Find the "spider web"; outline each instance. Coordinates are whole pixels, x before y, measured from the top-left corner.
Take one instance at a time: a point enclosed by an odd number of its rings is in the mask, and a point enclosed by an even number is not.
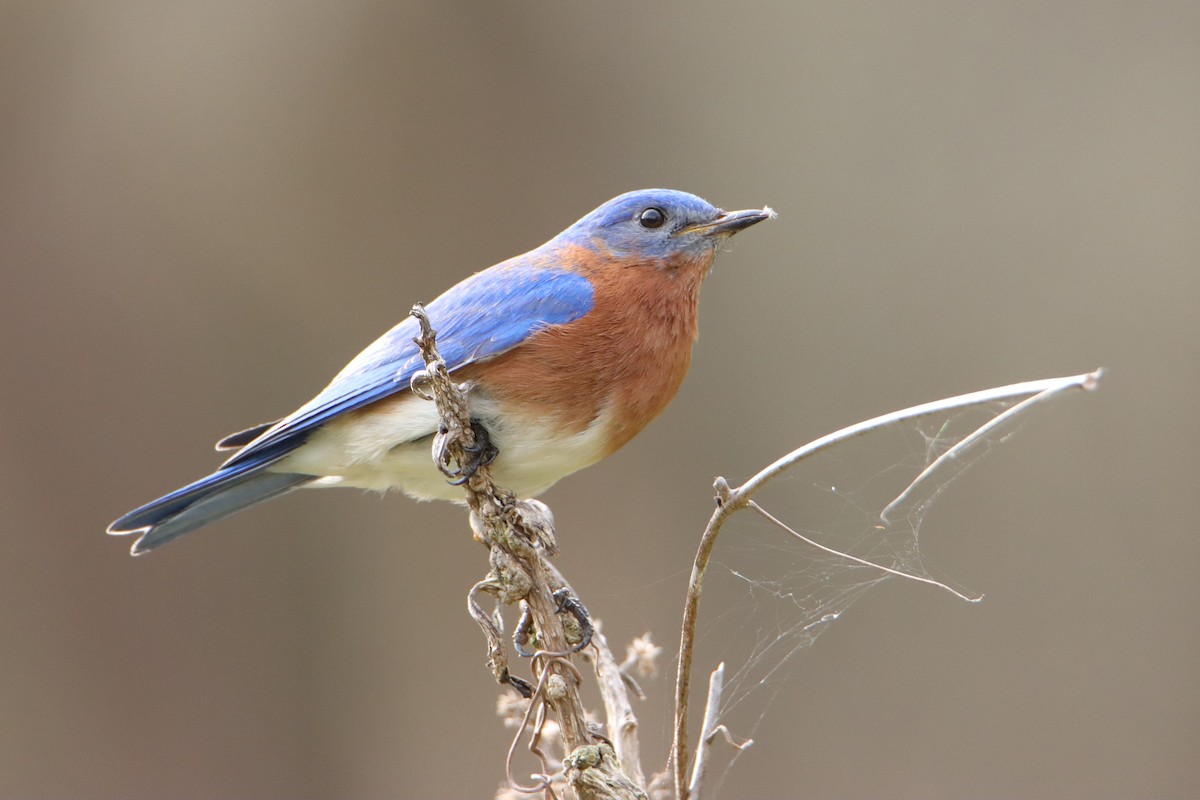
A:
[[[716,722],[727,723],[739,740],[752,737],[777,695],[794,676],[793,657],[809,646],[862,595],[883,581],[913,579],[947,591],[969,603],[980,599],[931,571],[921,550],[922,527],[935,500],[961,475],[1014,433],[1016,418],[1030,398],[1026,395],[978,403],[890,423],[837,443],[800,461],[755,495],[755,505],[733,516],[722,529],[705,582],[697,645],[695,687],[704,686],[703,674],[723,660],[727,675]],[[719,770],[711,769],[705,796],[717,796],[729,770],[744,750],[717,746],[716,761],[725,762]],[[798,679],[791,691],[803,691]]]

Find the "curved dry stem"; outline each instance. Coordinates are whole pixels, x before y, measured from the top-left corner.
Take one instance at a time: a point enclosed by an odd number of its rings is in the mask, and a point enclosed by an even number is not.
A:
[[[792,451],[764,468],[738,487],[732,489],[724,478],[716,479],[717,505],[702,535],[689,581],[683,615],[675,697],[675,722],[668,768],[672,773],[677,800],[688,800],[691,788],[687,782],[688,752],[687,736],[688,704],[698,610],[704,576],[718,536],[726,520],[737,511],[751,505],[753,496],[771,481],[801,461],[839,442],[906,420],[979,404],[1032,395],[984,426],[985,430],[969,436],[955,454],[946,453],[934,464],[942,464],[979,440],[983,434],[1018,414],[1068,389],[1093,390],[1097,385],[1103,371],[1097,370],[1089,373],[1013,384],[943,399],[878,416],[831,433]],[[884,511],[893,509],[927,473],[923,473]],[[904,573],[907,577],[933,583],[954,593],[966,600],[973,600],[941,584]],[[872,562],[870,566],[892,572],[897,572]],[[807,539],[810,544],[827,549]]]
[[[886,414],[849,426],[820,438],[793,451],[767,466],[744,483],[737,491],[751,497],[773,479],[800,461],[841,441],[902,421],[969,406],[1035,394],[1040,396],[1039,402],[1069,389],[1094,390],[1102,374],[1101,369],[1089,373],[1020,383],[974,392],[915,406]]]
[[[801,541],[821,551],[876,570],[909,580],[927,584],[944,590],[964,601],[971,603],[977,603],[984,599],[982,595],[968,596],[943,583],[930,578],[896,569],[849,554],[824,545],[798,532],[761,507],[757,502],[752,501],[747,505],[767,520]]]
[[[730,488],[724,478],[718,478],[714,484],[717,491],[717,505],[702,535],[690,577],[683,618],[675,697],[675,720],[672,745],[668,768],[673,774],[676,797],[680,800],[687,800],[689,793],[687,781],[688,747],[686,736],[691,670],[694,653],[695,631],[703,577],[720,531],[726,519],[740,508],[740,495]]]
[[[1077,384],[1070,383],[1051,386],[1005,410],[981,426],[948,449],[932,462],[893,500],[882,511],[879,516],[883,524],[890,524],[889,516],[894,510],[902,505],[928,477],[936,473],[947,463],[963,455],[975,445],[982,441],[987,434],[1034,406],[1050,399],[1060,392]],[[1100,371],[1083,376],[1074,377],[1094,380],[1099,379]]]
[[[538,683],[529,709],[536,707],[539,721],[548,707],[556,716],[567,761],[574,763],[571,780],[581,800],[644,796],[644,791],[616,768],[614,750],[598,747],[588,728],[578,688],[583,679],[568,658],[574,649],[567,641],[554,592],[565,582],[545,557],[556,551],[552,514],[538,501],[521,501],[493,481],[487,462],[470,459],[477,426],[471,419],[466,388],[455,384],[436,349],[436,334],[424,309],[416,305],[411,312],[421,326],[417,342],[427,367],[412,382],[413,393],[437,403],[441,431],[433,439],[433,458],[437,467],[463,487],[476,535],[490,547],[491,573],[471,593],[467,606],[488,639],[490,663],[499,680],[530,687],[507,672],[505,650],[497,628],[473,599],[478,591],[488,591],[504,602],[524,601],[542,648],[532,659]],[[550,790],[547,776],[538,776],[539,786],[526,788],[511,781],[512,753],[531,716],[528,711],[509,752],[506,769],[513,787],[522,792]],[[539,722],[534,732],[535,754],[541,727]],[[576,613],[586,614],[579,605]]]
[[[551,787],[552,779],[548,772],[547,756],[539,749],[541,732],[545,722],[545,686],[550,670],[543,669],[528,706],[508,749],[505,764],[506,778],[511,789],[520,793],[533,794]],[[531,776],[539,782],[532,786],[525,786],[517,781],[512,774],[516,748],[525,732],[530,726],[530,719],[536,714],[536,719],[530,741],[530,750],[541,762],[543,772]]]

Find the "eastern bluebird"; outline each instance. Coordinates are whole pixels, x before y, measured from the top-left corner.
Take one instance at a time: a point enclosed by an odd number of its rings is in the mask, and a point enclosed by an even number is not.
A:
[[[468,277],[429,304],[426,311],[436,331],[441,355],[457,380],[469,385],[470,411],[499,453],[492,466],[496,481],[521,496],[534,497],[564,477],[617,451],[664,409],[683,382],[697,336],[698,291],[723,240],[774,215],[770,209],[724,212],[691,193],[655,189],[627,193],[606,202],[542,246]],[[409,316],[356,356],[321,393],[285,418],[229,435],[217,443],[217,450],[238,450],[214,473],[126,514],[108,527],[110,534],[141,533],[131,550],[135,556],[259,502],[301,487],[340,485],[376,490],[397,488],[418,499],[464,499],[460,489],[449,484],[433,463],[429,446],[439,424],[435,405],[410,392],[410,378],[425,366],[413,341],[418,323]]]

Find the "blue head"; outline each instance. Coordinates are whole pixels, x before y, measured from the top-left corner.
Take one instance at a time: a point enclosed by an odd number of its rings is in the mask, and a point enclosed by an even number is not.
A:
[[[610,200],[585,216],[561,234],[558,239],[604,251],[618,257],[663,263],[680,256],[690,257],[710,255],[723,239],[774,214],[768,209],[725,212],[697,196],[681,191],[662,189],[631,191]]]

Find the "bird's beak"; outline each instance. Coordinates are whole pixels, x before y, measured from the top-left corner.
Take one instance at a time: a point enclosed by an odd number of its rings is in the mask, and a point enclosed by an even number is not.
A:
[[[676,231],[675,234],[693,233],[708,237],[726,237],[767,219],[775,217],[776,213],[769,206],[762,209],[757,209],[723,212],[712,221],[690,225]]]

